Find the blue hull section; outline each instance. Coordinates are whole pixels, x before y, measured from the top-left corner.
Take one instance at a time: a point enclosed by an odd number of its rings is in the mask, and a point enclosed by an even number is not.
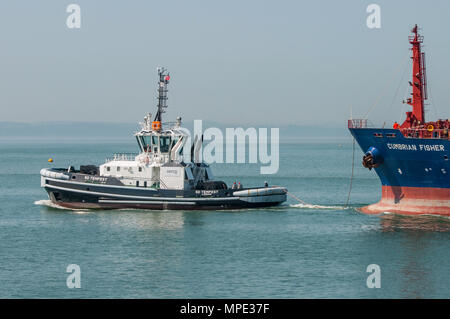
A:
[[[399,130],[391,129],[355,128],[348,128],[363,151],[366,152],[372,147],[376,148],[377,154],[380,164],[375,170],[379,177],[383,186],[393,186],[435,188],[450,188],[450,164],[448,159],[450,148],[450,141],[442,139],[429,139],[407,138],[402,135]]]

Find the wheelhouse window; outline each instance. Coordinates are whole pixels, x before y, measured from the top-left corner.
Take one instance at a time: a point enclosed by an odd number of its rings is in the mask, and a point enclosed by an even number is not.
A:
[[[167,153],[169,151],[171,142],[171,137],[169,136],[160,136],[159,140],[160,142],[160,152],[163,153]]]
[[[159,148],[159,152],[164,153],[168,153],[171,147],[176,143],[178,139],[176,138],[172,140],[172,136],[162,136],[152,135],[150,136],[139,136],[138,141],[142,151],[151,151],[157,153],[158,151],[158,146]]]
[[[143,148],[142,137],[138,136],[136,136],[136,139],[140,150],[143,151]]]
[[[140,145],[142,145],[141,150],[144,151],[151,150],[151,145],[152,145],[151,141],[151,137],[149,136],[140,136]]]
[[[153,151],[156,153],[158,150],[158,136],[152,136],[151,138],[153,147]]]

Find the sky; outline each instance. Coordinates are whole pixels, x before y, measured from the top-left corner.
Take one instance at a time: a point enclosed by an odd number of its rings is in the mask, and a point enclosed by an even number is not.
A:
[[[274,127],[281,125],[347,125],[348,117],[361,118],[370,110],[368,117],[374,123],[403,121],[407,106],[400,102],[407,97],[411,70],[408,36],[414,24],[418,23],[424,37],[430,98],[426,113],[428,119],[450,118],[450,77],[450,0],[420,1],[412,0],[378,1],[347,0],[343,1],[229,0],[225,1],[171,0],[160,1],[138,0],[131,1],[95,0],[43,0],[39,1],[7,0],[0,2],[0,34],[2,42],[0,53],[0,122],[45,122],[50,121],[115,122],[139,122],[147,112],[156,113],[157,66],[165,66],[170,72],[169,107],[164,119],[168,121],[180,116],[187,121],[199,119],[239,125],[250,124]],[[66,7],[73,2],[81,7],[81,29],[68,29]],[[366,7],[373,2],[381,7],[381,29],[368,29]]]

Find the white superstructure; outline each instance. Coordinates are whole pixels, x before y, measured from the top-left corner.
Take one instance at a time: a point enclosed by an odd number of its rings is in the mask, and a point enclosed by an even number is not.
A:
[[[143,187],[150,187],[166,189],[187,189],[199,181],[204,181],[212,178],[212,173],[209,167],[204,163],[195,165],[188,159],[184,161],[182,153],[184,147],[188,139],[188,135],[180,128],[181,122],[180,117],[174,125],[166,130],[152,130],[148,123],[152,115],[148,114],[144,119],[141,131],[134,134],[139,145],[140,153],[137,155],[125,154],[116,154],[99,167],[100,171],[100,176],[106,176],[118,178],[125,185]],[[201,143],[200,138],[195,142]]]

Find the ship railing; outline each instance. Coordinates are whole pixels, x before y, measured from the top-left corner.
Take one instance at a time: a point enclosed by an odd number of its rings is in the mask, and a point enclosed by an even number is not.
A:
[[[409,138],[417,138],[438,139],[449,139],[450,135],[449,136],[450,132],[449,129],[437,129],[429,130],[425,128],[421,129],[415,128],[403,128],[405,129],[400,129],[400,130],[404,137]]]
[[[166,189],[168,188],[166,184],[159,178],[157,177],[148,178],[136,177],[129,176],[125,177],[121,177],[120,179],[124,179],[137,181],[142,182],[140,181],[147,182],[147,187],[155,187],[155,186],[159,188],[162,184]]]
[[[366,128],[373,127],[373,124],[367,119],[349,119],[348,122],[348,128]]]
[[[162,125],[163,129],[166,130],[176,129],[180,127],[181,123],[177,121],[171,121],[169,122],[163,122]]]
[[[149,178],[140,176],[132,176],[126,175],[128,176],[124,176],[116,177],[121,180],[125,179],[128,180],[142,181],[146,181],[150,183],[151,184],[156,182],[160,182],[160,179],[157,177],[153,177]]]
[[[112,161],[135,161],[135,157],[139,154],[135,153],[114,153],[113,156],[106,159],[107,162]]]

